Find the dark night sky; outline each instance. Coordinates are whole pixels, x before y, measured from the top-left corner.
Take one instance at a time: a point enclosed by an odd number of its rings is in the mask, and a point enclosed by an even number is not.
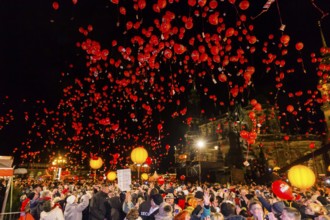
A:
[[[9,1],[1,1],[0,14],[0,69],[1,73],[0,88],[1,114],[9,109],[13,109],[15,120],[0,130],[0,146],[3,150],[1,154],[10,154],[13,148],[18,147],[26,138],[28,127],[24,120],[24,112],[36,112],[41,110],[36,103],[37,100],[45,100],[46,108],[55,108],[62,97],[62,89],[71,82],[62,80],[61,73],[70,72],[74,77],[83,78],[79,70],[84,70],[83,51],[75,46],[76,42],[81,41],[85,38],[77,31],[79,27],[91,24],[94,29],[90,36],[100,42],[104,48],[111,49],[111,39],[118,37],[122,27],[116,29],[116,22],[119,16],[118,10],[110,1],[100,0],[91,1],[83,0],[78,0],[77,5],[73,5],[71,1],[59,1],[61,7],[56,12],[52,7],[52,1],[45,0],[23,1],[13,0]],[[320,12],[314,7],[309,0],[293,0],[289,1],[278,0],[283,21],[287,26],[285,32],[291,36],[291,41],[295,42],[300,41],[304,42],[305,48],[302,55],[308,59],[311,52],[318,52],[322,45],[317,22],[321,16]],[[269,10],[254,21],[255,32],[259,39],[266,39],[269,33],[280,35],[279,15],[275,2]],[[285,84],[287,92],[315,90],[318,79],[314,67],[306,63],[307,73],[289,76],[286,80]],[[268,96],[268,92],[273,90],[274,81],[269,75],[262,73],[257,73],[263,75],[254,79],[255,87],[251,92],[256,96],[266,96],[272,100],[273,95]],[[252,0],[249,15],[257,15],[266,1]],[[330,45],[330,16],[326,16],[322,21],[324,33]],[[328,0],[319,0],[314,2],[325,12],[330,12],[330,5]],[[283,104],[281,108],[285,108],[287,100],[286,95],[281,94],[279,99]],[[151,23],[153,18],[145,14],[145,24]],[[76,71],[70,71],[69,64],[74,64]],[[177,12],[185,12],[186,8],[180,8]],[[290,50],[291,54],[297,54],[295,50]],[[172,120],[169,127],[176,125]],[[255,60],[255,64],[259,63],[258,56]],[[135,11],[128,11],[128,16]],[[205,103],[206,110],[209,104]],[[182,129],[177,133],[182,134]]]

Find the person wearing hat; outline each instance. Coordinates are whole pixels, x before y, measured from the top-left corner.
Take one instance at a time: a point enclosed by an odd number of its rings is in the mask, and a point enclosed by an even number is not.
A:
[[[175,202],[175,198],[173,194],[172,193],[168,193],[165,197],[165,199],[164,197],[166,203],[168,203],[172,208],[172,212],[173,210],[172,214],[175,215],[182,211],[181,207],[176,204],[175,204],[174,200]]]
[[[85,208],[88,207],[89,203],[89,196],[86,194],[82,196],[80,200],[81,201],[78,205],[77,200],[77,198],[73,195],[69,196],[66,201],[67,201],[67,205],[66,203],[64,214],[65,220],[71,220],[82,219],[82,213]]]
[[[148,193],[149,191],[148,197],[147,195],[147,200],[143,201],[139,206],[138,208],[140,217],[144,220],[147,220],[149,215],[149,211],[150,211],[152,205],[151,202],[151,198],[155,195],[159,193],[157,189],[155,188],[151,188],[150,186]]]
[[[197,201],[197,205],[193,211],[192,210],[191,218],[192,220],[197,219],[203,219],[207,217],[210,217],[211,212],[210,209],[210,197],[209,192],[206,191],[205,193],[201,191],[196,191],[195,194],[195,198]]]
[[[155,220],[172,220],[173,218],[173,213],[172,206],[169,204],[165,202],[164,202],[160,204],[158,213],[155,216]]]
[[[151,197],[151,207],[148,213],[148,217],[145,219],[149,220],[153,220],[155,219],[155,215],[158,214],[160,205],[163,203],[163,198],[160,194],[156,194]]]

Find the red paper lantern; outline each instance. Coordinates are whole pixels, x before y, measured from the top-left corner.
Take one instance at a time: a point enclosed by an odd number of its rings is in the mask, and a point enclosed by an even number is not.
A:
[[[292,190],[290,186],[285,182],[281,180],[276,180],[276,181],[272,183],[272,190],[274,194],[278,197],[282,199],[288,200],[292,200],[293,199]]]
[[[184,181],[185,179],[185,175],[181,175],[180,178],[181,181]]]

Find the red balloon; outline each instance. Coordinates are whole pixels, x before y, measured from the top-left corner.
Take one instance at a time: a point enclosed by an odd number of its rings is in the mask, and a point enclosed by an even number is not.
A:
[[[59,3],[56,1],[54,1],[52,5],[52,7],[55,9],[53,10],[58,10],[59,8]]]
[[[249,135],[249,134],[246,130],[242,130],[240,133],[240,136],[244,139],[248,139]]]
[[[288,200],[292,200],[293,199],[292,190],[290,186],[285,182],[281,180],[276,180],[276,181],[272,183],[272,190],[274,194],[278,197],[282,199]]]
[[[152,163],[152,158],[148,157],[147,157],[146,161],[144,162],[150,166]]]
[[[244,0],[240,2],[239,5],[240,9],[244,10],[248,9],[250,4],[249,1],[245,0]]]
[[[164,178],[161,176],[160,176],[157,181],[159,185],[163,185],[165,182]]]

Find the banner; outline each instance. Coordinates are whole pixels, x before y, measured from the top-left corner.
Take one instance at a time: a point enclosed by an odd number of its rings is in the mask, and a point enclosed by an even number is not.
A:
[[[118,186],[119,187],[121,191],[130,191],[131,189],[131,170],[129,169],[119,169],[121,170],[117,170],[117,174]]]

